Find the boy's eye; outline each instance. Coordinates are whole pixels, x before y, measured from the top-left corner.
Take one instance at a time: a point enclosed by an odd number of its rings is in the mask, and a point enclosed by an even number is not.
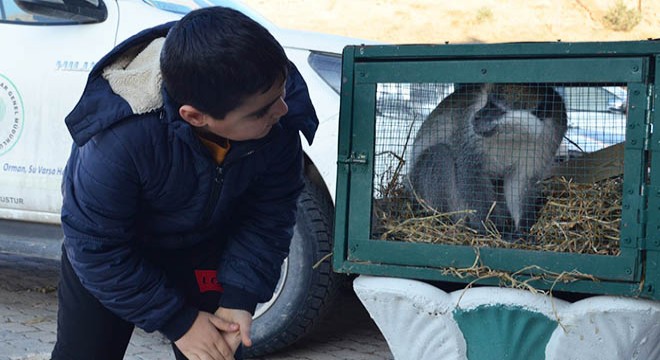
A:
[[[254,116],[259,119],[260,118],[262,118],[268,114],[269,108],[268,106],[267,108],[265,108],[256,113]]]

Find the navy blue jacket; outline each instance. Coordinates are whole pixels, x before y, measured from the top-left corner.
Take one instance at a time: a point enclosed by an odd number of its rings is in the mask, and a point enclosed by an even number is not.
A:
[[[224,241],[224,249],[218,267],[218,278],[224,289],[220,306],[254,311],[256,304],[270,299],[279,277],[281,264],[287,255],[295,221],[296,201],[303,187],[303,158],[299,130],[311,144],[318,122],[303,79],[292,64],[286,86],[286,101],[290,110],[264,139],[234,142],[222,165],[217,165],[190,125],[178,116],[178,106],[162,91],[162,105],[145,113],[136,113],[122,96],[115,94],[103,74],[104,68],[126,54],[128,49],[148,44],[155,39],[164,37],[173,23],[168,23],[142,32],[123,42],[101,60],[92,71],[80,101],[65,120],[74,141],[63,182],[62,226],[65,234],[64,247],[73,268],[84,286],[110,310],[147,331],[160,331],[173,341],[181,337],[194,322],[198,310],[185,305],[182,293],[171,285],[162,269],[150,265],[139,253],[140,248],[186,248],[205,240]]]

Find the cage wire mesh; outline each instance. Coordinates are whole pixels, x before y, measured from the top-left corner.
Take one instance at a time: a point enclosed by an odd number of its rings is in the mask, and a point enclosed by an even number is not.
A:
[[[377,86],[375,151],[371,234],[373,239],[529,249],[534,250],[611,255],[618,255],[623,177],[623,144],[625,137],[627,92],[623,84],[522,84],[382,83]]]

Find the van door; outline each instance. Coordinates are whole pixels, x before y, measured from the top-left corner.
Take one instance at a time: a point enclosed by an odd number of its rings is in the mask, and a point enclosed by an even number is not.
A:
[[[89,72],[95,63],[114,46],[117,31],[118,15],[116,0],[110,0],[106,3],[96,0],[49,2],[36,0],[24,1],[0,0],[0,109],[0,219],[9,219],[53,223],[59,223],[61,200],[60,188],[63,169],[70,151],[72,141],[64,123],[64,118],[77,102],[83,90]],[[85,16],[81,8],[93,11],[92,16]]]

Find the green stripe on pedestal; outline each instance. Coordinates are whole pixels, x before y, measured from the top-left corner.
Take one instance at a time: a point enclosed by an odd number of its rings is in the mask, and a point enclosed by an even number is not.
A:
[[[461,330],[467,345],[467,359],[472,360],[545,360],[545,349],[551,335],[557,326],[557,321],[549,318],[540,313],[527,310],[521,307],[500,305],[486,305],[466,310],[458,308],[454,312],[454,318]]]

